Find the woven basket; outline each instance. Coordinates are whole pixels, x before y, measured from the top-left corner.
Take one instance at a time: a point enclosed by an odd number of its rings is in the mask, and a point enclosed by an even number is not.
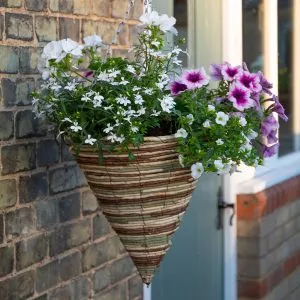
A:
[[[193,191],[197,182],[190,176],[190,169],[180,167],[178,160],[178,155],[175,150],[177,140],[172,136],[162,136],[160,137],[146,137],[144,143],[138,148],[131,148],[136,158],[134,161],[129,161],[127,153],[123,154],[104,152],[104,165],[99,165],[98,155],[91,147],[83,146],[77,158],[78,163],[85,174],[88,182],[100,203],[104,213],[113,228],[117,233],[133,260],[145,284],[150,284],[154,273],[171,244],[171,236],[178,228],[180,221],[186,210]]]

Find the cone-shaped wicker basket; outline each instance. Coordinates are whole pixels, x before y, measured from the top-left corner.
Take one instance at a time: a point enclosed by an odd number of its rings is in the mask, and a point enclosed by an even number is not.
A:
[[[146,137],[144,143],[137,148],[131,148],[136,158],[134,161],[129,161],[127,152],[123,154],[104,152],[105,161],[103,165],[99,165],[98,153],[94,152],[92,148],[87,146],[82,147],[77,158],[78,163],[85,174],[89,184],[99,201],[103,212],[113,228],[117,233],[133,260],[145,284],[150,284],[154,273],[171,244],[171,236],[178,228],[180,221],[188,206],[192,194],[197,182],[190,176],[190,169],[180,167],[178,160],[178,155],[175,150],[176,146],[176,139],[172,136],[162,136],[160,137]]]

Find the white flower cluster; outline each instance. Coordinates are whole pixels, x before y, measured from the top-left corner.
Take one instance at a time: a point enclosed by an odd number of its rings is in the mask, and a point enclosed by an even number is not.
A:
[[[140,18],[140,21],[145,25],[149,25],[158,26],[162,32],[170,32],[177,35],[177,30],[173,27],[176,23],[176,19],[174,17],[170,17],[165,14],[161,15],[160,15],[155,11],[151,11],[153,12],[143,14]]]
[[[49,61],[53,60],[58,63],[63,59],[69,54],[72,55],[72,59],[80,59],[83,55],[82,50],[87,47],[98,47],[102,46],[102,42],[101,37],[95,35],[91,35],[93,36],[88,36],[84,38],[84,45],[78,43],[68,38],[58,41],[53,41],[47,44],[44,48],[38,66],[39,70],[42,74],[43,79],[46,80],[50,77],[51,73],[56,71],[50,67]]]

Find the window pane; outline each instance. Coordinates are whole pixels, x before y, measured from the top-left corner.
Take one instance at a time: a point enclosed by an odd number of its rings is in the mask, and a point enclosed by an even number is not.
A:
[[[280,141],[280,155],[283,155],[293,151],[294,149],[294,141],[292,124],[293,120],[292,105],[292,71],[293,63],[292,48],[293,50],[292,41],[292,29],[293,25],[292,18],[292,0],[278,0],[278,38],[279,64],[278,68],[279,84],[279,98],[281,102],[286,109],[289,119],[288,123],[280,121],[280,135],[279,133]]]
[[[175,0],[174,3],[174,16],[177,20],[176,24],[176,28],[178,31],[178,37],[175,38],[175,44],[179,42],[178,38],[183,38],[185,39],[185,43],[180,47],[184,50],[188,49],[187,48],[188,38],[188,9],[187,0]],[[180,58],[183,62],[183,67],[187,67],[188,62],[187,61],[187,56],[181,53]]]
[[[254,72],[263,69],[263,55],[262,36],[263,38],[262,29],[262,1],[258,0],[243,0],[243,59],[247,64],[250,70]]]

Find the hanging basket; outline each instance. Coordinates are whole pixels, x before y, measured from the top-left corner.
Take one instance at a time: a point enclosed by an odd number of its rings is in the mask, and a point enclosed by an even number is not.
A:
[[[77,161],[84,172],[90,187],[99,201],[104,214],[128,251],[140,274],[144,283],[150,284],[154,273],[171,244],[171,236],[178,228],[181,220],[188,206],[193,191],[197,182],[191,177],[189,168],[182,168],[178,161],[178,155],[175,150],[177,140],[172,136],[162,136],[160,137],[146,137],[144,143],[137,148],[131,149],[137,159],[129,162],[127,153],[122,154],[106,152],[104,154],[105,160],[103,165],[99,165],[98,153],[88,146],[82,147],[77,157]]]

